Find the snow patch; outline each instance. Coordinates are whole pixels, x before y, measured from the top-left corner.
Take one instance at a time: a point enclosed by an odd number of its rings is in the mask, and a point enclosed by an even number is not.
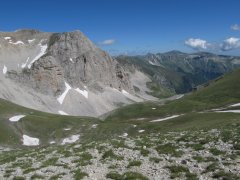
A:
[[[129,93],[123,89],[122,92],[124,95],[129,95]]]
[[[70,115],[68,114],[63,111],[59,110],[58,113],[61,115]]]
[[[41,49],[40,48],[40,53],[29,63],[28,68],[30,69],[33,63],[39,59],[39,58],[45,54],[48,47],[46,43],[46,45],[39,44],[39,45]]]
[[[14,43],[9,41],[10,44],[16,45],[21,44],[25,44],[21,41],[18,41]]]
[[[93,123],[92,128],[97,128],[98,124],[94,124]]]
[[[39,139],[38,138],[34,138],[26,135],[23,135],[23,145],[28,146],[35,146],[39,145]]]
[[[4,64],[3,70],[3,74],[6,74],[7,72],[7,68]]]
[[[147,61],[150,62],[148,63],[154,66],[159,66],[159,65],[151,61]]]
[[[154,110],[156,110],[156,108],[151,108]]]
[[[240,110],[225,110],[221,111],[216,111],[214,112],[225,113],[240,113]]]
[[[35,39],[32,39],[27,41],[30,43],[31,43],[35,41]]]
[[[17,122],[18,121],[24,117],[26,116],[24,115],[16,115],[18,116],[14,116],[10,118],[9,117],[9,121],[13,122]]]
[[[137,132],[141,133],[145,131],[146,130],[140,130]]]
[[[71,88],[71,86],[66,82],[65,81],[65,86],[66,88],[62,95],[58,98],[57,99],[60,104],[62,104],[68,92]]]
[[[30,58],[31,57],[28,57],[25,63],[21,65],[21,68],[25,68]]]
[[[151,122],[158,122],[171,119],[176,118],[182,115],[175,115],[168,117],[154,120],[150,121]]]
[[[72,58],[68,59],[72,62],[73,62],[73,59]]]
[[[64,131],[70,131],[72,129],[70,128],[64,128]]]
[[[129,93],[123,89],[122,89],[121,93],[128,98],[133,101],[137,101],[136,102],[140,100],[135,96]]]
[[[176,98],[176,99],[180,99],[185,96],[184,95],[184,94],[180,94],[182,95],[178,95]]]
[[[71,137],[63,139],[62,143],[60,144],[64,145],[68,143],[73,143],[77,141],[78,140],[79,140],[80,135],[72,135]]]
[[[51,142],[48,143],[50,144],[55,144],[56,142],[55,141],[51,141]]]
[[[86,98],[88,98],[88,91],[84,90],[80,90],[79,88],[74,89],[81,94]]]
[[[10,40],[12,38],[10,37],[4,37],[5,40]]]
[[[235,104],[229,106],[231,107],[236,107],[240,106],[240,103]]]
[[[128,133],[123,133],[123,135],[117,136],[123,138],[128,136]]]
[[[137,118],[137,120],[145,120],[147,118]]]

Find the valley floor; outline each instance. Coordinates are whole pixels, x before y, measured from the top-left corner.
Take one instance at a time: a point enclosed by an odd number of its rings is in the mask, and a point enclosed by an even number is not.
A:
[[[240,145],[239,141],[240,135],[240,123],[233,122],[222,128],[217,129],[187,130],[175,132],[159,133],[141,133],[135,137],[128,137],[127,135],[111,140],[88,143],[87,144],[79,143],[71,144],[63,146],[51,146],[17,151],[1,152],[0,157],[0,179],[96,179],[111,179],[120,180],[137,179],[142,180],[151,179],[155,180],[164,179],[223,179],[240,179]]]

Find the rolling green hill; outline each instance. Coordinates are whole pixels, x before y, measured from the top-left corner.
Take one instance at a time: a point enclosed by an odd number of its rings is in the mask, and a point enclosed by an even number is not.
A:
[[[178,130],[178,127],[184,128],[189,127],[203,127],[209,123],[213,125],[218,121],[224,123],[226,119],[234,119],[239,116],[238,114],[209,112],[211,109],[223,107],[240,102],[240,92],[237,90],[240,89],[240,70],[236,70],[236,71],[229,73],[218,79],[210,82],[208,86],[200,88],[196,91],[186,94],[183,98],[172,101],[168,101],[164,104],[157,102],[147,102],[134,104],[123,107],[112,112],[103,120],[87,117],[81,117],[63,116],[45,113],[25,108],[8,102],[4,100],[0,100],[0,134],[0,145],[13,145],[18,146],[22,144],[22,135],[25,134],[34,137],[39,137],[41,145],[49,145],[49,142],[54,141],[58,144],[61,144],[62,140],[70,135],[79,134],[81,142],[96,140],[103,140],[119,136],[125,132],[133,136],[137,135],[139,130],[142,128],[147,129],[150,131],[161,129],[165,131],[174,130]],[[177,115],[183,114],[180,117],[167,121],[156,123],[152,123],[148,121],[156,119],[178,114]],[[13,122],[9,121],[9,118],[16,115],[26,115],[24,118],[17,122]],[[137,125],[137,129],[133,127],[133,124]],[[162,128],[166,124],[167,128]],[[98,128],[93,128],[94,124]],[[155,124],[161,124],[158,126]]]
[[[180,99],[168,101],[164,104],[160,102],[152,102],[138,103],[123,107],[112,112],[102,120],[96,118],[63,116],[39,112],[16,105],[0,99],[0,178],[5,179],[81,179],[99,178],[106,179],[132,179],[145,180],[159,177],[167,179],[184,179],[193,180],[201,178],[208,179],[240,179],[239,169],[240,147],[240,113],[230,113],[216,112],[216,108],[240,110],[240,106],[232,107],[228,106],[240,102],[240,70],[236,70],[206,84],[197,90],[186,95]],[[22,146],[22,137],[23,133],[40,139],[40,146],[29,148]],[[69,144],[61,145],[63,139],[76,134],[80,135],[80,140]],[[27,115],[18,122],[12,122],[8,119],[16,115]],[[180,116],[167,120],[163,119],[174,115]],[[1,151],[5,147],[12,147],[10,151]],[[54,140],[56,144],[48,144]]]
[[[106,120],[116,120],[125,119],[141,118],[145,117],[150,118],[169,115],[203,111],[221,107],[240,102],[240,91],[238,91],[240,88],[240,69],[232,72],[225,75],[221,78],[218,78],[208,83],[206,87],[200,87],[199,90],[191,92],[192,93],[187,94],[182,98],[177,100],[168,102],[163,106],[157,102],[153,102],[134,104],[123,107],[118,109],[108,116]],[[154,110],[151,108],[157,108]]]
[[[55,141],[56,143],[60,143],[62,139],[72,134],[84,134],[85,131],[89,131],[91,129],[91,125],[97,122],[97,119],[93,118],[85,117],[79,117],[63,116],[52,114],[45,113],[26,108],[25,108],[2,99],[0,99],[0,144],[5,145],[18,146],[22,144],[21,140],[23,134],[33,137],[39,137],[41,145],[47,145],[51,141]],[[13,122],[9,121],[9,117],[10,118],[17,115],[27,115],[18,122]],[[67,131],[63,129],[71,129]]]

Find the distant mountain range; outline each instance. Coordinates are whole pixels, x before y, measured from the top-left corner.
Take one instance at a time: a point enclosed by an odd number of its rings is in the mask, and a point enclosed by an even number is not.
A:
[[[0,97],[7,100],[20,105],[37,110],[63,115],[88,116],[92,116],[96,117],[104,114],[123,105],[150,100],[156,100],[178,94],[189,92],[195,87],[234,69],[240,66],[240,58],[231,56],[222,56],[201,52],[203,53],[188,54],[177,51],[173,51],[165,53],[150,54],[139,56],[124,56],[112,57],[92,43],[82,32],[78,31],[59,33],[51,33],[41,32],[37,30],[19,30],[14,32],[0,32],[0,69],[2,69],[2,73],[0,73]]]
[[[151,78],[152,82],[148,82],[148,87],[153,91],[149,93],[158,97],[164,97],[173,94],[185,93],[191,91],[195,87],[199,85],[207,82],[222,75],[227,72],[231,71],[236,68],[240,66],[240,57],[219,55],[203,52],[189,54],[178,51],[169,51],[171,52],[152,54],[150,53],[146,55],[132,56],[120,56],[116,57],[117,61],[125,67],[133,71],[137,69],[145,73]]]

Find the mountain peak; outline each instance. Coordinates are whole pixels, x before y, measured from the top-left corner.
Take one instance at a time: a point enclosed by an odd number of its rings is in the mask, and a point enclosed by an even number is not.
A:
[[[185,54],[185,53],[178,50],[173,50],[169,51],[164,53],[165,54]]]

